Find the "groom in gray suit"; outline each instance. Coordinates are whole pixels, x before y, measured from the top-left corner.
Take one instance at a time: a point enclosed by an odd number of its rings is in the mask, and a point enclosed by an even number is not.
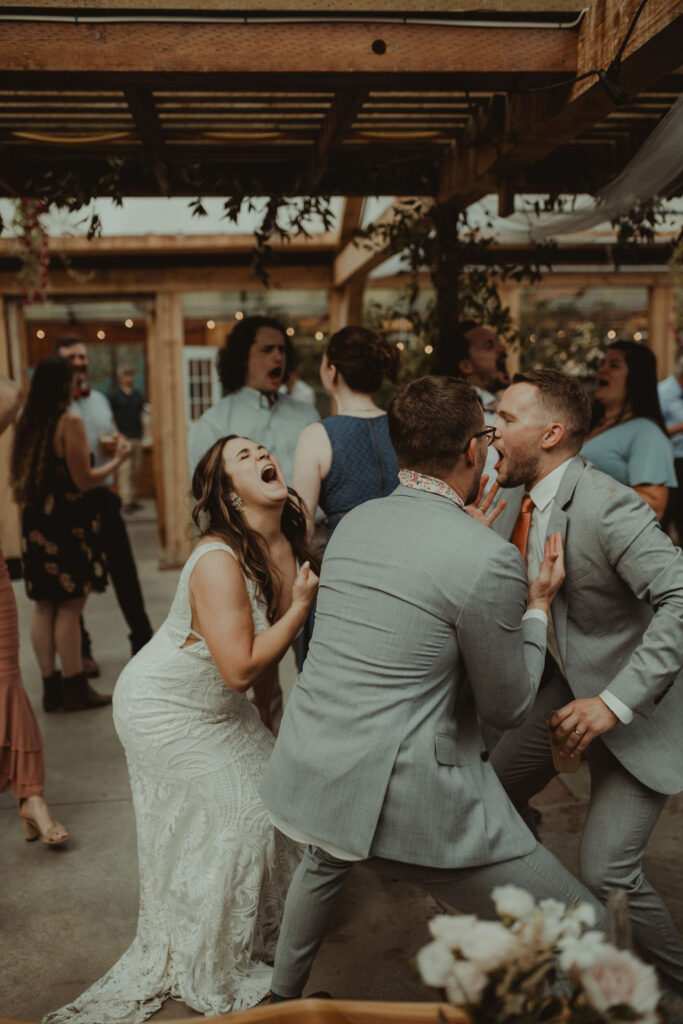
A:
[[[485,427],[482,407],[472,387],[451,378],[428,377],[413,382],[395,398],[389,413],[389,430],[400,468],[400,485],[389,497],[371,501],[351,511],[336,529],[324,556],[313,637],[305,665],[292,694],[260,792],[280,831],[307,845],[289,891],[276,956],[272,986],[275,999],[300,997],[344,878],[354,862],[368,859],[385,874],[410,880],[462,910],[492,917],[491,888],[513,881],[538,897],[596,901],[535,839],[514,810],[493,771],[479,729],[478,716],[500,730],[520,724],[532,706],[543,669],[549,605],[563,576],[561,548],[556,538],[550,542],[538,579],[529,588],[518,551],[486,527],[494,515],[464,508],[476,498],[492,429]]]
[[[683,943],[668,910],[642,871],[642,856],[668,796],[683,789],[683,556],[661,529],[652,510],[633,489],[620,484],[577,456],[590,421],[590,407],[579,383],[556,371],[542,370],[517,375],[501,400],[495,425],[499,483],[506,489],[507,506],[494,528],[520,547],[530,579],[535,576],[546,536],[556,532],[563,538],[567,575],[552,605],[545,674],[532,712],[520,726],[502,736],[491,759],[512,801],[526,817],[528,799],[554,776],[544,718],[555,710],[551,723],[569,755],[586,755],[591,775],[591,798],[580,851],[580,877],[601,900],[612,886],[628,891],[634,935],[643,955],[657,967],[670,987],[683,994]]]

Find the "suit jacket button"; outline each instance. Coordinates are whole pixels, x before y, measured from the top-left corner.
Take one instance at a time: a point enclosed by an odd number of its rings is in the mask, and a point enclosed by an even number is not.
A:
[[[489,760],[490,755],[488,751],[489,750],[485,750],[481,752],[480,756],[482,761],[485,762]]]

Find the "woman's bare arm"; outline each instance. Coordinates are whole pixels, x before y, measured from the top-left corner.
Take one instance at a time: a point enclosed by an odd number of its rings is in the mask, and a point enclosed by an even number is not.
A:
[[[295,453],[292,483],[292,487],[299,495],[303,501],[307,519],[307,534],[309,541],[313,534],[315,525],[315,511],[319,500],[322,480],[328,475],[331,466],[332,452],[330,441],[324,427],[319,423],[313,423],[305,427],[299,437]]]
[[[118,442],[115,456],[102,466],[97,468],[92,468],[90,462],[90,450],[82,418],[76,413],[66,412],[62,418],[62,433],[64,449],[64,455],[70,475],[79,490],[84,491],[103,484],[106,479],[130,453],[130,446],[124,441]]]
[[[658,519],[661,521],[667,507],[669,491],[667,487],[660,485],[643,484],[635,486],[634,489],[643,499],[647,503],[652,507],[656,514]]]
[[[226,685],[239,692],[244,692],[280,661],[295,636],[303,626],[317,589],[317,579],[306,562],[294,582],[291,605],[279,620],[263,632],[255,634],[252,612],[243,573],[236,559],[226,551],[211,551],[202,557],[193,571],[190,580],[190,595],[193,614],[193,628],[205,639],[218,670]]]
[[[11,379],[4,375],[0,374],[0,434],[4,432],[14,421],[17,415],[21,402],[21,390]]]

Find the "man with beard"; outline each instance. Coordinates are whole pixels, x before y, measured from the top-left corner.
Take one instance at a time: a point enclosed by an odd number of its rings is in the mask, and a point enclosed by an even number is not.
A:
[[[190,475],[206,451],[221,437],[234,434],[250,438],[268,449],[279,460],[287,483],[291,482],[294,454],[299,436],[305,425],[320,419],[312,405],[278,392],[286,374],[289,343],[281,324],[271,317],[253,316],[242,320],[233,328],[219,356],[219,370],[224,396],[201,416],[191,429],[189,439]]]
[[[486,426],[494,424],[498,407],[499,393],[510,384],[507,366],[507,346],[491,328],[478,324],[472,320],[465,320],[457,323],[442,341],[438,372],[463,379],[473,386],[483,406]],[[495,482],[496,476],[495,464],[498,459],[495,450],[490,447],[484,471],[489,477],[487,489]]]
[[[555,775],[546,728],[547,717],[565,754],[577,758],[585,753],[591,776],[591,796],[580,849],[580,879],[603,901],[612,886],[628,892],[634,936],[640,949],[674,990],[683,994],[683,943],[669,912],[643,872],[641,862],[651,832],[670,795],[683,787],[683,747],[680,730],[683,714],[683,554],[662,531],[652,510],[636,493],[577,456],[591,419],[588,401],[578,382],[556,371],[542,370],[517,375],[501,400],[497,418],[498,484],[519,490],[506,493],[507,505],[494,527],[521,550],[529,579],[535,576],[546,537],[559,531],[565,545],[566,577],[553,604],[547,639],[546,671],[532,711],[522,724],[502,737],[491,758],[509,796],[530,824],[527,801]]]
[[[507,799],[492,769],[479,728],[479,717],[500,729],[519,724],[533,704],[544,661],[548,608],[563,575],[561,546],[552,538],[537,580],[528,588],[518,552],[485,526],[496,517],[487,498],[468,515],[466,506],[477,498],[491,430],[485,426],[481,406],[473,390],[462,381],[432,376],[413,381],[394,399],[388,413],[390,435],[400,469],[398,488],[390,495],[356,507],[338,524],[324,555],[315,625],[308,656],[293,691],[260,792],[279,830],[307,846],[289,891],[275,961],[272,987],[275,999],[300,997],[344,879],[355,861],[367,860],[385,875],[412,881],[461,910],[492,917],[491,888],[514,881],[538,898],[553,897],[568,902],[591,899],[588,893],[533,837]]]

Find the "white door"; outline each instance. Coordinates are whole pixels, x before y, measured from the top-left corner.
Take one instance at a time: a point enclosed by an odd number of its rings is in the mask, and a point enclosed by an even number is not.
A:
[[[211,346],[185,346],[183,350],[184,370],[185,405],[188,427],[196,420],[221,397],[222,392],[216,364],[219,349]]]

